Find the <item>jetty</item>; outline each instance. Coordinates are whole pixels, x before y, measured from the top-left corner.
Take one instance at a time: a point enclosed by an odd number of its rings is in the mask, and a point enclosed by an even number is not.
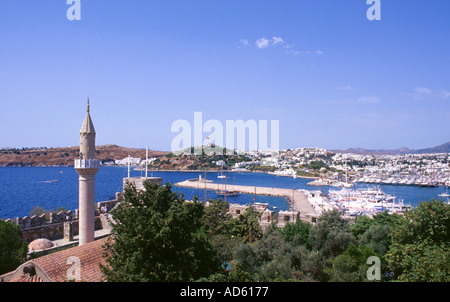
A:
[[[300,219],[309,222],[315,222],[318,216],[318,214],[308,200],[308,196],[305,192],[293,189],[288,189],[269,187],[243,186],[241,185],[233,185],[233,191],[236,191],[240,193],[247,194],[284,197],[288,200],[290,206],[290,210],[300,213]],[[217,190],[218,184],[197,179],[192,179],[174,184],[174,186],[202,189],[211,190]]]

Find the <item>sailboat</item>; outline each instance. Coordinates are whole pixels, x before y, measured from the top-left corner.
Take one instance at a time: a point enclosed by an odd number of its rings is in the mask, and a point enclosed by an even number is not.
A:
[[[348,166],[346,163],[346,176],[345,183],[342,183],[342,186],[345,188],[349,188],[354,186],[354,183],[349,183],[348,180]]]
[[[216,195],[223,196],[238,196],[239,194],[239,192],[235,191],[220,190],[216,192],[218,194]]]
[[[218,176],[219,179],[222,179],[226,178],[226,175],[223,174],[223,170],[221,170],[220,174]]]
[[[226,188],[226,177],[227,176],[223,175],[225,180],[224,190],[220,190],[216,191],[217,195],[222,196],[238,196],[239,194],[239,192],[234,190],[228,191]],[[233,178],[233,187],[234,185],[234,176]]]
[[[450,205],[450,194],[448,192],[448,187],[446,187],[446,192],[438,195],[440,197],[446,197],[447,199],[447,203],[449,203]]]

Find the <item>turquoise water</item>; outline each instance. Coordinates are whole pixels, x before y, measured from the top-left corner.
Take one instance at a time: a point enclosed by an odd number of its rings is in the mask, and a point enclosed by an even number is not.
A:
[[[60,207],[70,210],[78,209],[78,176],[73,167],[0,167],[0,218],[26,217],[35,206],[53,210]],[[280,177],[263,173],[228,173],[227,189],[232,189],[233,184],[239,185],[313,190],[320,189],[326,194],[330,187],[311,187],[306,184],[312,180],[296,178]],[[122,180],[127,176],[127,167],[101,167],[96,177],[96,203],[114,198],[115,193],[122,191]],[[439,194],[445,192],[445,187],[431,188],[424,188],[408,186],[401,186],[381,185],[382,190],[388,194],[392,194],[414,206],[420,201],[432,198],[437,198]],[[173,184],[187,179],[198,178],[201,174],[203,178],[205,173],[195,172],[149,172],[148,176],[163,177],[163,183],[169,182]],[[287,210],[288,204],[285,198],[266,196],[256,196],[256,202],[268,203],[272,209]],[[190,199],[197,195],[200,200],[204,200],[204,189],[173,187],[173,191],[183,193],[185,199]],[[234,197],[227,197],[227,201],[233,203],[247,204],[253,202],[254,196],[247,194],[242,194]],[[218,184],[222,184],[223,180],[217,178],[218,172],[207,172],[207,179],[211,180]],[[217,193],[207,190],[207,199],[218,199]],[[143,171],[131,171],[131,176],[145,176]],[[368,187],[362,184],[355,187]]]

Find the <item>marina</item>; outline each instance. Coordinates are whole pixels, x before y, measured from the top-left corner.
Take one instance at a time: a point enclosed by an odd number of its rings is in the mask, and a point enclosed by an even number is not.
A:
[[[381,190],[380,187],[370,187],[372,188],[360,189],[354,189],[344,188],[340,190],[330,190],[328,194],[329,203],[330,202],[335,205],[335,207],[341,210],[345,213],[351,216],[355,216],[366,215],[371,216],[381,212],[386,211],[389,213],[402,214],[406,211],[411,208],[411,205],[405,204],[403,200],[397,200],[397,197],[386,193]]]
[[[333,156],[333,162],[338,163],[332,166],[344,170],[348,170],[348,178],[345,178],[346,181],[355,183],[374,184],[426,187],[432,188],[442,186],[450,186],[450,178],[449,153],[438,153],[432,154],[424,153],[422,154],[377,155],[345,154],[337,154]]]
[[[410,176],[400,177],[392,177],[382,178],[375,176],[365,176],[355,180],[357,182],[361,183],[378,184],[401,185],[408,186],[431,187],[435,187],[447,185],[450,185],[450,181],[445,178],[437,179],[430,177],[414,177]]]

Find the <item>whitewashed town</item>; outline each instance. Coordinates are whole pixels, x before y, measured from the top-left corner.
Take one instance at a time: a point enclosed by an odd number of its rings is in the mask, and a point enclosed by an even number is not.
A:
[[[319,179],[319,184],[335,186],[343,186],[354,183],[364,183],[421,186],[425,187],[450,186],[450,153],[401,154],[395,155],[369,155],[350,153],[336,153],[325,149],[312,147],[282,150],[277,156],[269,156],[270,152],[240,152],[246,156],[240,161],[228,167],[226,159],[216,161],[217,165],[236,172],[246,172],[255,170],[255,167],[271,167],[270,173],[281,176],[313,178]],[[158,158],[145,159],[129,157],[113,162],[105,162],[104,165],[130,165],[136,167],[144,167],[146,163],[150,164]]]

